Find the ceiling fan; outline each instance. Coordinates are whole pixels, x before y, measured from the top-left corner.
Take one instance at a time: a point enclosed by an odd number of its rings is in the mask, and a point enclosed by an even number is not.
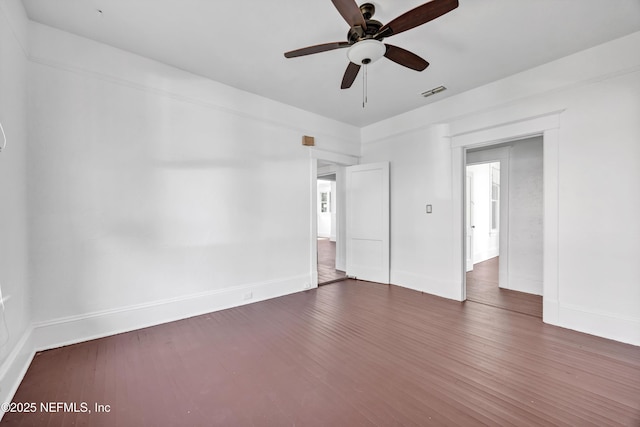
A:
[[[346,41],[321,44],[286,52],[283,56],[290,58],[318,53],[343,48],[350,48],[347,54],[350,61],[343,77],[341,88],[346,89],[352,85],[362,65],[370,64],[383,56],[403,66],[418,71],[422,71],[428,67],[429,63],[418,55],[399,47],[381,42],[385,38],[409,30],[428,22],[445,14],[458,7],[458,0],[432,0],[405,13],[384,25],[378,21],[371,19],[375,12],[374,4],[366,3],[358,7],[355,0],[331,0],[335,7],[350,26]]]

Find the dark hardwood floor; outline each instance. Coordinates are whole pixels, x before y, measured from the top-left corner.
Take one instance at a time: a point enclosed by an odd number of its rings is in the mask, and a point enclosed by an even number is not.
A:
[[[473,270],[466,273],[466,282],[467,300],[476,302],[537,317],[542,318],[542,296],[500,288],[498,278],[499,257],[495,257],[488,260],[475,264]]]
[[[15,397],[14,402],[86,402],[93,413],[6,413],[2,426],[441,426],[449,425],[582,426],[640,425],[640,348],[544,324],[539,318],[468,301],[461,303],[394,286],[349,280],[296,294],[44,352],[35,357]],[[95,413],[94,403],[109,405],[110,412]]]
[[[343,280],[347,277],[345,271],[336,270],[335,266],[336,252],[336,243],[327,238],[318,238],[318,284],[321,285]]]

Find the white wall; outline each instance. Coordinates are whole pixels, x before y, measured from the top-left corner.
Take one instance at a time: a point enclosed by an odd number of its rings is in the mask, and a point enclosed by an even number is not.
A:
[[[509,211],[508,256],[509,289],[540,295],[543,294],[543,153],[542,138],[536,138],[511,144],[509,169],[509,190]]]
[[[640,152],[640,58],[640,32],[628,36],[441,101],[362,129],[364,163],[387,159],[391,160],[392,282],[450,298],[462,299],[462,219],[462,201],[453,196],[462,188],[462,179],[453,171],[461,170],[459,151],[450,148],[448,135],[463,137],[468,133],[501,125],[508,128],[530,118],[561,111],[557,139],[557,153],[545,153],[545,157],[552,155],[556,165],[558,218],[544,218],[558,226],[557,271],[552,272],[558,285],[555,294],[544,296],[545,320],[557,325],[640,345],[640,287],[635,266],[640,255]],[[434,204],[434,215],[424,215],[424,203]],[[433,135],[438,128],[444,135]]]
[[[27,21],[20,0],[0,1],[0,119],[7,130],[10,145],[0,156],[0,206],[5,208],[0,225],[0,281],[5,298],[9,341],[0,352],[0,402],[10,398],[35,349],[73,342],[301,290],[311,277],[312,217],[310,190],[316,179],[310,151],[299,143],[303,134],[315,136],[318,149],[358,157],[361,147],[365,162],[391,160],[391,282],[450,298],[462,300],[462,243],[461,198],[454,197],[463,180],[455,172],[460,154],[451,148],[449,137],[563,110],[555,155],[559,187],[557,293],[545,296],[545,313],[553,310],[555,324],[640,345],[640,288],[635,268],[640,252],[640,121],[640,32],[361,129],[292,108],[110,47]],[[433,214],[425,214],[426,203],[433,204]]]
[[[116,49],[31,22],[30,27],[32,63],[29,68],[30,162],[29,178],[33,189],[30,194],[33,302],[37,339],[49,346],[139,327],[302,290],[311,281],[310,234],[312,216],[309,190],[312,178],[309,148],[301,145],[302,134],[315,135],[317,148],[359,155],[358,129],[213,82]]]
[[[390,233],[390,281],[394,284],[453,299],[460,299],[460,289],[454,286],[452,275],[457,266],[453,260],[452,217],[454,207],[451,195],[452,180],[451,167],[451,151],[446,133],[448,128],[436,125],[430,127],[366,142],[363,146],[362,164],[383,161],[390,161],[390,194],[391,216]],[[426,214],[426,204],[432,204],[432,214]]]
[[[17,0],[2,0],[0,4],[0,119],[7,137],[7,146],[0,154],[0,284],[4,301],[4,311],[0,304],[0,402],[9,402],[16,386],[32,356],[31,352],[22,347],[29,337],[30,307],[30,296],[28,264],[27,194],[27,160],[26,156],[27,136],[27,21],[21,2]],[[3,138],[0,134],[0,147]]]

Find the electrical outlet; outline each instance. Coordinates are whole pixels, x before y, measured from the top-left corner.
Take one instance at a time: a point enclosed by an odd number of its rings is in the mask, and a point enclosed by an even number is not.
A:
[[[253,293],[251,291],[244,293],[244,300],[249,300],[253,298]]]

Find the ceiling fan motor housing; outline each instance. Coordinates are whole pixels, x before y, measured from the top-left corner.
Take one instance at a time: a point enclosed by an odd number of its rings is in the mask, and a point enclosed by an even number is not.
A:
[[[364,39],[371,39],[378,33],[380,29],[383,25],[381,22],[374,20],[366,20],[366,30],[359,26],[355,26],[350,29],[347,35],[347,40],[352,44]],[[377,40],[382,40],[382,37],[378,37]]]

